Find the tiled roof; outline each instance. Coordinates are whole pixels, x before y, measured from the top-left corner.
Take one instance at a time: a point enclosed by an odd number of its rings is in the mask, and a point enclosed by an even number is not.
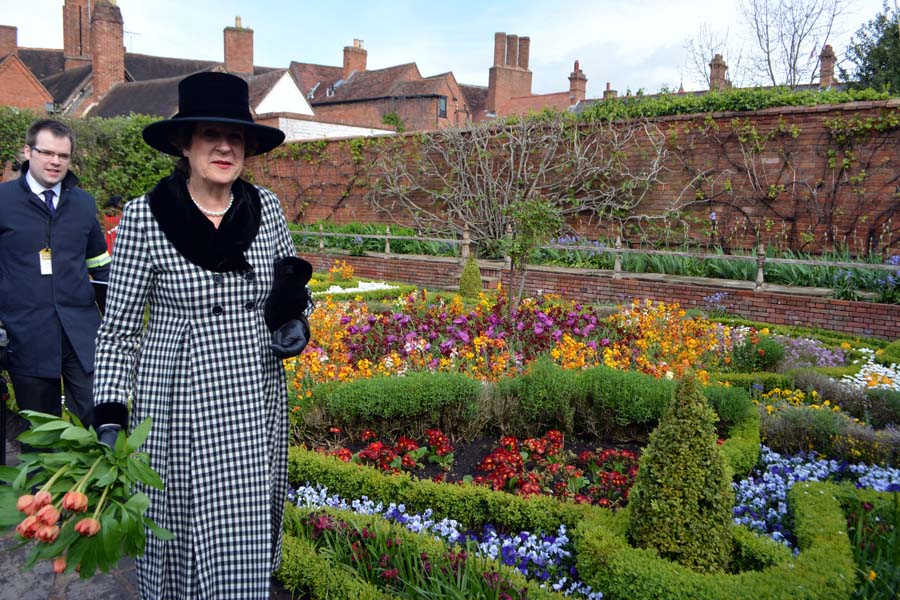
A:
[[[445,80],[443,77],[439,79],[431,78],[414,81],[402,81],[397,83],[392,87],[390,95],[393,97],[405,97],[426,96],[439,95],[445,84]]]
[[[397,85],[403,82],[409,82],[422,79],[414,62],[388,68],[354,73],[349,80],[337,85],[332,96],[328,96],[326,90],[321,88],[316,91],[315,97],[311,101],[312,105],[341,103],[380,98],[394,97],[393,91]]]
[[[528,114],[534,112],[539,112],[545,108],[553,108],[563,111],[568,110],[571,105],[570,96],[570,91],[512,98],[498,109],[500,114],[508,115],[515,114]]]
[[[105,117],[125,116],[134,113],[169,118],[178,111],[178,83],[189,74],[185,74],[174,77],[124,83],[112,88],[90,112],[90,116]],[[203,70],[212,70],[218,65],[214,62],[212,68]]]
[[[460,84],[459,87],[468,105],[471,112],[471,118],[477,120],[483,117],[486,106],[488,91],[488,87],[464,84]]]
[[[254,76],[248,79],[248,83],[250,99],[250,106],[254,107],[258,106],[287,71],[287,69],[274,69],[266,73]]]
[[[152,56],[143,54],[125,53],[125,67],[135,81],[143,81],[155,79],[164,79],[181,76],[191,73],[208,69],[220,63],[216,61],[197,60]]]
[[[41,82],[52,96],[55,104],[60,105],[65,105],[72,95],[87,84],[92,72],[92,67],[89,63],[85,65],[73,68],[66,71],[62,71],[49,77],[44,78]]]
[[[342,78],[342,67],[336,67],[291,61],[289,68],[295,80],[299,83],[301,91],[306,94],[315,88],[317,94],[320,90],[324,97],[324,90],[332,86]]]
[[[19,47],[18,54],[20,59],[40,81],[48,77],[63,72],[65,61],[63,50],[57,49],[47,49],[25,48]]]

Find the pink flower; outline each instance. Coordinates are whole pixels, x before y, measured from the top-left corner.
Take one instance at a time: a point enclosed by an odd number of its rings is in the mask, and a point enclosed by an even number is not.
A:
[[[37,530],[41,525],[36,516],[30,515],[25,518],[16,528],[17,533],[22,537],[26,539],[30,539],[34,537]]]
[[[52,502],[52,496],[49,492],[45,491],[39,491],[34,497],[34,506],[36,510]]]
[[[51,504],[49,504],[40,508],[35,515],[42,524],[49,526],[56,525],[60,518],[60,513],[58,509]]]
[[[99,532],[101,528],[100,522],[93,518],[84,518],[75,525],[75,531],[84,536],[92,536]]]
[[[35,536],[38,540],[49,544],[56,540],[61,529],[56,525],[43,525],[36,532]]]
[[[62,574],[65,570],[67,565],[66,559],[63,555],[53,561],[53,569],[54,573],[58,574]]]
[[[30,494],[26,494],[19,497],[17,501],[16,507],[18,511],[30,516],[36,512],[35,503],[35,497]]]
[[[86,512],[88,505],[88,497],[82,492],[72,490],[66,493],[62,502],[62,507],[67,510],[74,512]]]

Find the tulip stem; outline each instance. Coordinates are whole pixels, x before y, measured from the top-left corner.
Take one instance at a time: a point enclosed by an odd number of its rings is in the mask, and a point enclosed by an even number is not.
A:
[[[110,484],[105,487],[102,495],[97,505],[93,514],[93,519],[97,520],[106,498],[109,491],[113,484]]]
[[[51,486],[55,483],[58,478],[68,470],[71,465],[67,464],[61,467],[57,472],[53,474],[49,480],[43,486],[40,491],[49,493]]]
[[[73,489],[75,491],[82,492],[88,481],[91,475],[103,457],[101,454],[95,461],[89,470],[79,481]]]

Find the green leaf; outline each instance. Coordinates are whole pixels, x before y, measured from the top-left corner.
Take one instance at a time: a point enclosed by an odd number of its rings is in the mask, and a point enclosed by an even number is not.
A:
[[[96,441],[96,435],[82,428],[72,427],[62,432],[59,439],[77,442],[83,445],[91,443]]]
[[[4,466],[0,466],[0,481],[8,483],[12,483],[17,477],[19,473],[19,469],[14,467]]]
[[[39,432],[50,431],[54,431],[67,429],[73,426],[69,423],[62,420],[49,421],[51,422],[44,423],[35,427],[32,427],[32,431]]]
[[[46,448],[51,446],[58,441],[60,437],[54,432],[37,432],[29,430],[22,433],[17,438],[20,442],[39,448]]]
[[[152,418],[148,417],[137,426],[129,437],[127,443],[127,448],[131,451],[137,450],[144,442],[149,434],[152,422]]]
[[[153,520],[145,517],[143,520],[144,524],[154,536],[161,540],[168,541],[175,539],[175,535],[171,531],[156,524]]]
[[[101,488],[111,484],[116,481],[119,475],[119,469],[115,466],[111,466],[100,463],[94,473],[95,479],[92,485]]]
[[[22,490],[16,490],[8,486],[2,486],[0,489],[0,530],[4,530],[18,524],[26,516],[19,512],[15,507],[18,496],[22,493]]]
[[[150,507],[150,501],[148,496],[141,492],[139,492],[134,495],[125,503],[124,507],[129,510],[141,515]]]
[[[147,463],[148,458],[143,454],[137,454],[129,457],[126,467],[133,476],[138,480],[146,485],[159,489],[164,489],[163,482],[159,476]]]

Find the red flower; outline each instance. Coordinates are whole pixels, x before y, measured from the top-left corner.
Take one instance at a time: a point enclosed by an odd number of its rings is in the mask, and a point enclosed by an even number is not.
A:
[[[35,495],[34,500],[34,506],[35,510],[36,510],[52,502],[52,497],[50,493],[46,491],[40,491]]]
[[[99,521],[93,518],[84,518],[75,525],[75,531],[84,536],[92,536],[98,533],[101,527]]]
[[[48,504],[39,509],[35,515],[40,522],[45,525],[54,525],[59,521],[60,513],[52,504]]]
[[[72,490],[66,493],[62,502],[62,508],[74,512],[86,512],[88,505],[88,497],[82,492]]]

